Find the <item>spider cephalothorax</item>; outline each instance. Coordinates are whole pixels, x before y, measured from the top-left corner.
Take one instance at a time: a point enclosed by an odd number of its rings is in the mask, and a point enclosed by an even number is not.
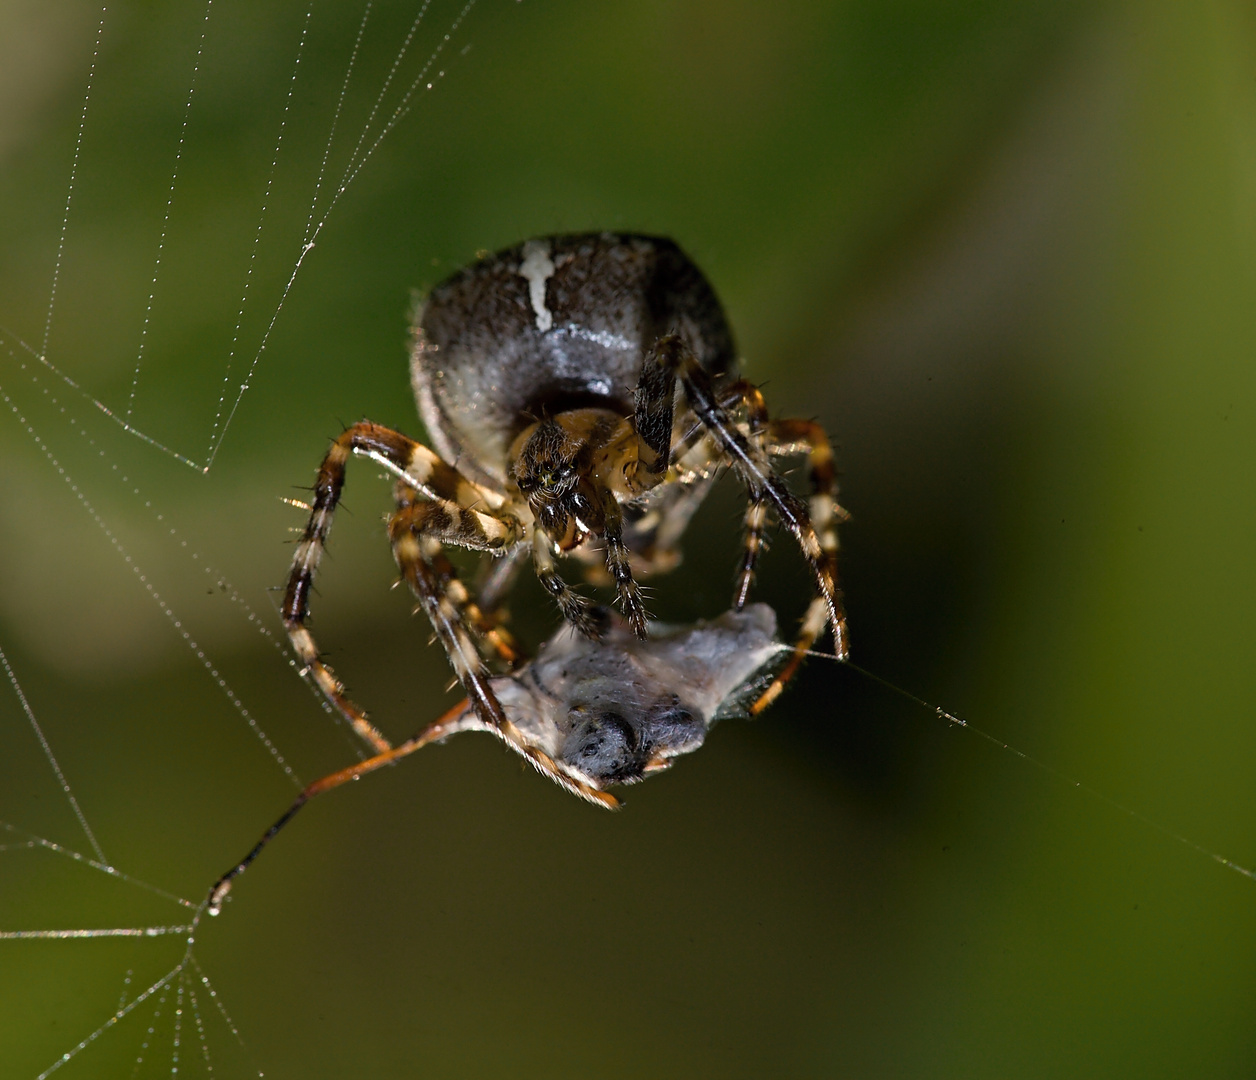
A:
[[[591,534],[602,534],[605,518],[602,502],[605,488],[595,463],[601,449],[620,435],[620,428],[630,435],[631,427],[609,410],[581,409],[535,423],[521,433],[511,454],[512,463],[511,478],[527,502],[539,525],[563,551],[568,551],[582,543]]]
[[[580,548],[593,537],[604,541],[607,567],[617,583],[619,597],[634,632],[644,637],[646,613],[631,570],[631,555],[625,538],[626,526],[622,505],[635,510],[634,502],[661,481],[662,471],[641,467],[640,437],[632,421],[606,408],[575,408],[532,424],[518,436],[510,452],[510,480],[526,502],[538,530],[533,542],[540,549],[538,571],[558,600],[566,618],[585,633],[596,633],[596,627],[589,623],[587,602],[546,571],[548,544],[564,554]],[[657,461],[665,461],[665,453],[649,455]]]
[[[836,488],[831,451],[823,430],[812,421],[770,419],[758,389],[737,376],[732,336],[710,284],[673,242],[658,238],[590,233],[533,240],[481,260],[434,288],[415,313],[411,370],[416,397],[435,452],[397,432],[363,421],[336,439],[319,472],[310,520],[294,559],[282,612],[297,651],[324,691],[373,746],[387,745],[323,665],[305,624],[310,589],[352,452],[367,454],[398,476],[396,509],[389,519],[389,537],[404,578],[419,599],[483,723],[500,727],[507,722],[487,678],[482,651],[514,664],[519,656],[495,614],[523,558],[530,554],[538,577],[570,623],[587,637],[598,637],[607,623],[558,573],[556,557],[570,554],[583,562],[592,581],[610,580],[633,633],[644,638],[647,618],[636,577],[675,566],[681,537],[717,469],[730,466],[746,483],[745,546],[733,598],[737,609],[745,605],[769,516],[774,514],[796,539],[816,578],[816,596],[803,621],[797,656],[830,624],[838,656],[845,656],[845,629],[836,582]],[[473,598],[440,551],[446,542],[504,557]],[[792,493],[772,465],[772,457],[804,453],[811,457],[811,506]]]

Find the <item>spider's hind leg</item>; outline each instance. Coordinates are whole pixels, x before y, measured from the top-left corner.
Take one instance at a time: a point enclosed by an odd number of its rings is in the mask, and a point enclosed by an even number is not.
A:
[[[847,513],[837,502],[837,482],[830,443],[822,427],[815,421],[796,419],[780,419],[771,422],[768,428],[769,451],[773,457],[804,453],[809,455],[809,473],[812,490],[810,509],[813,526],[818,535],[827,573],[836,580],[838,541],[836,522],[849,519]],[[795,640],[793,655],[750,709],[752,715],[757,715],[773,702],[796,673],[807,653],[825,629],[828,613],[824,597],[816,597],[808,607]]]
[[[739,429],[717,396],[709,373],[700,366],[690,351],[685,350],[674,360],[690,408],[740,473],[750,492],[752,501],[762,499],[769,503],[781,521],[795,537],[815,576],[819,598],[823,602],[834,637],[835,653],[840,659],[847,656],[846,626],[835,570],[835,562],[828,557],[805,504],[790,491],[784,480],[775,470],[762,440],[753,434],[748,438]],[[757,518],[748,525],[762,527]]]

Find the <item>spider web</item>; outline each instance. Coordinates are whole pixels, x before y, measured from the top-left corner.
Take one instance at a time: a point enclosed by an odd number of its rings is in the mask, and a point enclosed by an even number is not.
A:
[[[233,976],[233,957],[270,946],[247,936],[239,919],[203,920],[204,889],[301,783],[361,751],[345,732],[311,749],[310,728],[327,733],[329,710],[299,677],[269,600],[277,560],[244,558],[240,551],[300,523],[277,496],[312,469],[299,356],[312,342],[298,330],[318,314],[302,304],[306,279],[333,272],[344,234],[365,227],[360,215],[398,129],[421,133],[444,89],[481,61],[465,51],[485,17],[466,3],[311,5],[261,25],[243,6],[212,0],[140,27],[112,7],[94,20],[84,17],[64,39],[76,86],[85,84],[42,188],[32,180],[44,159],[26,151],[23,180],[42,192],[40,248],[23,256],[34,271],[0,310],[0,413],[12,486],[4,523],[13,550],[51,550],[55,557],[16,564],[6,574],[11,629],[0,643],[0,702],[5,780],[0,822],[1,1014],[28,1017],[10,1034],[20,1075],[260,1075],[267,1015]],[[283,58],[241,93],[258,120],[247,150],[225,162],[214,126],[235,78],[230,65],[248,65],[251,34]],[[177,97],[162,89],[157,109],[132,89],[132,40],[159,40],[151,55],[179,69]],[[117,169],[108,147],[127,112],[161,128],[160,152]],[[143,189],[145,213],[134,220],[111,220],[107,210],[123,182]],[[263,493],[234,487],[249,453],[274,457]],[[1137,838],[1127,841],[1136,875],[1167,878],[1181,868],[1157,861]],[[102,247],[117,258],[117,290],[104,289],[85,269]],[[259,876],[249,882],[256,908],[294,902]],[[328,595],[318,608],[328,625],[366,601]],[[188,214],[205,189],[220,186],[230,195],[198,220]],[[1143,823],[1148,798],[1122,791],[1115,808]],[[239,763],[226,778],[195,769],[200,754]],[[1169,828],[1168,835],[1248,877],[1250,871]],[[530,871],[494,848],[484,860],[525,879]],[[170,313],[203,305],[204,314],[194,335]],[[339,575],[360,550],[338,534]],[[588,850],[618,842],[592,829],[577,840]],[[53,589],[38,567],[52,561],[69,584]],[[172,666],[179,681],[158,676],[132,701],[142,676]],[[401,320],[382,320],[381,339],[396,342]],[[321,973],[281,956],[274,961],[313,979]],[[109,787],[137,792],[132,807],[110,797]],[[445,673],[431,663],[418,681],[438,685]],[[397,349],[392,392],[405,380]],[[337,924],[352,928],[357,912],[340,911]],[[114,607],[127,640],[110,633]],[[363,1030],[378,1018],[348,1014]],[[314,87],[308,72],[334,73]],[[264,663],[242,643],[260,643]],[[380,947],[362,933],[359,950]],[[815,859],[819,843],[796,855]]]
[[[206,611],[178,592],[193,578],[193,589],[225,601],[232,620],[260,636],[294,676],[297,662],[273,630],[273,611],[260,611],[204,555],[193,529],[176,525],[168,461],[187,475],[210,476],[254,379],[265,368],[268,346],[304,267],[338,208],[391,134],[435,92],[470,48],[464,26],[477,0],[420,0],[403,23],[368,0],[346,38],[341,9],[313,4],[298,23],[274,34],[289,54],[289,76],[267,118],[271,142],[253,195],[255,220],[236,287],[229,337],[216,362],[217,391],[191,389],[192,404],[214,406],[180,431],[155,433],[151,386],[172,363],[167,310],[189,300],[171,280],[204,257],[187,240],[189,187],[206,182],[206,98],[213,98],[215,69],[248,28],[246,7],[208,0],[195,24],[168,14],[158,58],[183,67],[186,93],[159,162],[138,183],[159,179],[147,239],[152,252],[142,288],[137,342],[130,351],[129,375],[103,394],[92,388],[94,357],[75,352],[73,315],[91,304],[76,296],[100,191],[111,179],[93,167],[102,112],[122,97],[130,13],[103,8],[94,27],[42,325],[0,329],[0,395],[6,422],[47,484],[69,498],[56,508],[79,544],[105,547],[190,662],[200,670],[207,714],[232,717],[257,741],[274,771],[299,788],[300,779],[201,634]],[[5,751],[14,779],[5,811],[22,820],[0,820],[0,851],[28,895],[8,905],[0,940],[9,951],[68,947],[67,942],[135,943],[117,956],[114,992],[89,993],[96,969],[74,957],[69,985],[82,985],[84,1004],[67,1014],[90,1024],[59,1054],[32,1044],[5,1055],[10,1064],[43,1054],[46,1065],[36,1075],[101,1075],[129,1061],[131,1075],[262,1075],[196,952],[196,933],[205,911],[203,882],[190,900],[153,881],[181,877],[158,865],[132,874],[116,821],[96,826],[81,761],[63,769],[56,746],[68,740],[63,724],[44,722],[8,652],[1,650],[8,728],[28,732]],[[7,986],[28,991],[60,970],[45,954],[25,953],[14,962]],[[312,62],[338,65],[344,73],[332,101],[321,100],[302,78]],[[275,213],[275,203],[290,204],[300,197],[304,218]],[[148,804],[137,814],[137,836],[154,812]],[[332,711],[308,688],[322,713]]]

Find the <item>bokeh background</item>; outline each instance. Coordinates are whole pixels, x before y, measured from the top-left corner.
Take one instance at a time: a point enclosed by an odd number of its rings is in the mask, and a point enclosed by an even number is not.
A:
[[[9,1],[0,8],[0,461],[0,640],[110,861],[138,877],[195,900],[286,804],[295,790],[180,636],[185,628],[304,780],[353,760],[354,750],[276,651],[275,596],[301,514],[280,502],[309,481],[329,437],[363,415],[417,433],[403,351],[409,296],[475,256],[534,234],[605,227],[673,235],[710,274],[775,413],[819,417],[833,434],[843,475],[843,572],[857,663],[992,734],[993,744],[854,672],[818,660],[762,721],[720,728],[706,747],[605,815],[542,781],[488,738],[463,737],[310,806],[239,885],[224,916],[201,927],[196,954],[241,1034],[243,1049],[202,992],[199,1012],[217,1077],[451,1076],[1240,1077],[1256,1072],[1256,883],[1208,857],[1256,863],[1253,468],[1256,464],[1256,14],[1243,2],[606,2],[479,0],[432,69],[440,74],[334,207],[279,315],[207,476],[129,436],[14,345],[16,335],[40,352],[85,84],[94,73],[46,356],[151,437],[204,464],[225,379],[233,401],[291,272],[362,7],[319,2],[289,97],[304,8],[215,2],[187,108],[204,8],[196,3],[111,4],[98,56],[92,6]],[[315,604],[316,630],[338,671],[388,734],[400,739],[443,709],[447,667],[397,591],[382,525],[390,489],[362,463],[354,468]],[[35,1077],[179,959],[178,939],[0,943],[0,1055],[6,1076]],[[0,929],[178,923],[179,908],[39,850],[0,853]],[[60,1077],[168,1075],[178,1037],[182,1073],[205,1074],[195,1020],[171,993],[158,1019],[146,1004],[64,1066]],[[86,847],[14,696],[0,687],[0,819],[82,850]],[[738,541],[738,492],[726,483],[691,529],[686,567],[657,583],[657,613],[686,620],[724,608]],[[376,4],[341,117],[328,176],[338,178],[414,8]],[[806,603],[806,578],[784,537],[764,566],[760,592],[789,623]],[[512,606],[521,633],[544,634],[553,614],[526,580]],[[461,8],[435,0],[413,55],[427,57]],[[187,120],[156,288],[153,271],[184,116]]]

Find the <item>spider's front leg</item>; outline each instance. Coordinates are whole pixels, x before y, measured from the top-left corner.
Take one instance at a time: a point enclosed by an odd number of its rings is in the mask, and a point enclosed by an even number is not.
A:
[[[282,616],[291,641],[302,666],[358,735],[378,753],[389,750],[390,743],[369,721],[364,711],[349,699],[344,688],[320,658],[318,648],[306,624],[309,614],[309,596],[342,492],[348,459],[352,453],[366,454],[387,467],[416,490],[459,513],[475,504],[499,505],[502,497],[477,487],[428,448],[391,429],[363,421],[348,428],[332,444],[319,469],[315,484],[310,516],[294,554],[284,594]]]
[[[606,549],[606,561],[607,567],[616,585],[618,599],[633,632],[640,639],[646,639],[648,617],[640,587],[632,574],[628,551],[623,540],[623,519],[619,504],[611,492],[605,491],[603,497],[603,533]]]
[[[573,626],[580,634],[591,639],[599,639],[604,633],[607,626],[604,610],[571,587],[557,571],[552,539],[538,523],[534,528],[531,546],[535,573],[541,586],[552,596],[559,607],[565,621]]]

